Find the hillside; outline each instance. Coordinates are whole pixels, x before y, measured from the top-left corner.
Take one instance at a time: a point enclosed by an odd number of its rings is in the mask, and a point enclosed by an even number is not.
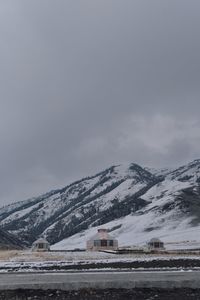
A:
[[[0,250],[4,250],[21,249],[24,247],[24,244],[15,236],[9,233],[2,230],[0,230]]]
[[[6,230],[19,236],[30,244],[42,234],[53,244],[58,243],[55,247],[83,247],[86,239],[94,233],[99,226],[103,225],[109,229],[114,236],[118,238],[121,245],[132,244],[142,244],[153,236],[159,236],[170,241],[180,237],[180,242],[191,237],[196,235],[196,231],[199,230],[200,218],[200,160],[196,160],[175,170],[163,170],[159,171],[143,168],[136,164],[113,166],[93,176],[82,179],[71,184],[62,189],[56,190],[35,198],[10,205],[0,209],[0,226]]]

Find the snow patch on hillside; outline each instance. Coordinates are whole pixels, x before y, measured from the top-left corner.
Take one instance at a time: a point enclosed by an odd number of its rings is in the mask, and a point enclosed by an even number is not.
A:
[[[117,238],[119,242],[119,246],[145,246],[148,241],[153,237],[157,237],[161,238],[165,242],[179,242],[188,241],[188,245],[190,241],[195,241],[200,244],[200,226],[195,228],[196,229],[190,227],[190,223],[193,218],[184,219],[180,219],[174,220],[174,216],[175,212],[169,212],[164,220],[162,216],[156,218],[155,214],[152,210],[146,215],[130,215],[115,221],[113,221],[103,225],[104,228],[111,230],[117,226],[121,228],[111,231],[110,234],[115,238]],[[99,227],[94,227],[74,235],[58,243],[51,246],[51,249],[58,250],[80,248],[86,248],[86,241],[90,239],[97,231],[101,226],[97,226]],[[168,248],[170,250],[170,243]]]

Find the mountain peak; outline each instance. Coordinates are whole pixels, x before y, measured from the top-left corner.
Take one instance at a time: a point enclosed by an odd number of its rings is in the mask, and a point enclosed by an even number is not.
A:
[[[193,161],[176,169],[169,174],[168,177],[169,178],[173,180],[196,182],[196,181],[199,182],[200,178],[200,159],[197,159]]]
[[[178,223],[183,222],[184,226],[188,227],[192,224],[198,224],[200,212],[200,160],[196,160],[172,171],[168,169],[158,171],[148,168],[144,168],[135,163],[115,165],[108,168],[92,176],[86,177],[68,185],[62,189],[56,190],[34,198],[5,207],[0,210],[0,226],[7,231],[17,234],[22,239],[30,244],[40,236],[44,236],[49,240],[51,244],[61,241],[66,238],[74,240],[75,237],[80,240],[82,232],[89,234],[94,230],[103,225],[111,231],[124,243],[128,240],[136,240],[140,241],[144,238],[156,236],[160,237],[163,232],[171,232],[180,227]],[[134,234],[134,238],[130,235],[131,229]],[[126,233],[129,238],[125,239]]]

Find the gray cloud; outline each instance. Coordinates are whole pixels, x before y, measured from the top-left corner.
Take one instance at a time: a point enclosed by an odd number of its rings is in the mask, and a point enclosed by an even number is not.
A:
[[[0,56],[0,157],[1,164],[0,175],[0,205],[33,196],[57,187],[65,185],[71,181],[98,171],[114,163],[125,162],[135,162],[156,167],[171,166],[199,157],[200,137],[199,130],[200,62],[199,58],[200,48],[199,31],[200,23],[199,16],[200,2],[196,0],[141,1],[137,0],[110,0],[60,1],[46,0],[40,1],[11,0],[0,3],[0,35],[1,39]]]

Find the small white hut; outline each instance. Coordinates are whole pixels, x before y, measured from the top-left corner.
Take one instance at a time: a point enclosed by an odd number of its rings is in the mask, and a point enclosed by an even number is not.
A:
[[[148,243],[148,249],[151,250],[164,250],[165,248],[164,249],[164,244],[160,239],[156,238],[152,238]]]
[[[42,252],[49,251],[50,249],[50,245],[47,240],[43,238],[40,238],[34,242],[32,246],[32,251]]]
[[[91,251],[108,250],[116,250],[118,247],[118,241],[115,239],[110,235],[108,233],[107,229],[98,229],[98,230],[97,234],[93,236],[90,240],[87,241],[87,245],[86,246],[87,250]]]

